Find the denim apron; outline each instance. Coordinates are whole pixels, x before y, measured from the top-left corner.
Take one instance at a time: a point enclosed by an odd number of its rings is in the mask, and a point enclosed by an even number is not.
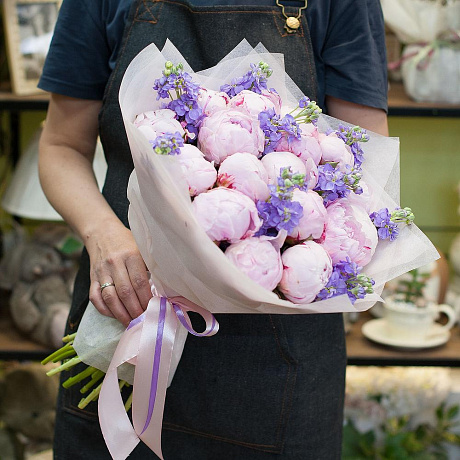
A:
[[[346,360],[342,316],[338,314],[310,315],[230,315],[216,315],[220,325],[218,335],[208,338],[188,337],[182,358],[166,397],[162,442],[165,460],[229,460],[288,459],[297,460],[320,459],[340,459],[344,384]],[[253,47],[260,42],[271,52],[284,53],[287,72],[307,96],[315,100],[317,84],[308,24],[304,16],[296,33],[288,33],[284,26],[286,19],[278,6],[261,6],[254,0],[251,6],[193,6],[193,2],[164,0],[136,0],[131,7],[117,64],[106,87],[100,119],[100,134],[108,164],[107,178],[103,193],[121,220],[128,226],[126,188],[133,166],[118,102],[118,91],[125,70],[131,61],[144,47],[153,42],[161,49],[168,37],[195,71],[213,66],[245,38]],[[80,396],[76,387],[60,392],[56,427],[55,458],[60,460],[75,459],[110,459],[101,435],[97,419],[97,405],[92,403],[84,411],[77,408]],[[88,258],[85,252],[77,279],[67,332],[75,332],[88,300],[89,278]],[[130,459],[153,459],[157,458],[142,442],[131,454]],[[296,14],[298,9],[286,9],[286,13]]]

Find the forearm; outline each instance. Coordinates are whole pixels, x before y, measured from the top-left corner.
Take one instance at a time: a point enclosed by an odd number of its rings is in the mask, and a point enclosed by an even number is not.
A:
[[[100,192],[92,168],[91,159],[84,156],[68,146],[60,144],[53,144],[45,132],[40,145],[40,157],[39,168],[42,187],[51,204],[64,219],[77,233],[86,245],[90,242],[91,237],[99,230],[122,225]]]
[[[39,167],[40,178],[43,189],[51,204],[62,216],[67,223],[79,234],[83,241],[87,244],[91,235],[98,229],[110,228],[122,225],[109,206],[100,192],[93,172],[92,165],[98,132],[98,116],[101,105],[101,101],[80,100],[57,95],[52,95],[45,125],[40,142]]]
[[[387,116],[384,110],[357,104],[346,101],[330,96],[326,96],[326,103],[329,115],[355,125],[357,125],[368,130],[385,136],[389,136]]]

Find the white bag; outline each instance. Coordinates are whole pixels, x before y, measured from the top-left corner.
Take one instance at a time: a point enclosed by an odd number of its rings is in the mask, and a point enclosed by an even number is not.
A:
[[[402,77],[406,93],[415,100],[421,102],[440,102],[456,104],[460,104],[460,45],[456,48],[447,46],[433,47],[430,45],[423,46],[419,45],[409,45],[405,47],[402,58]]]
[[[416,101],[455,103],[460,103],[460,0],[452,0],[448,2],[419,0],[381,0],[386,25],[391,28],[401,42],[406,45],[403,52],[401,69],[404,86],[407,94]]]

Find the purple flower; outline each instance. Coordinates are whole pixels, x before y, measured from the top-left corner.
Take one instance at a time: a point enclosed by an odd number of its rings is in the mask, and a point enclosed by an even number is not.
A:
[[[323,300],[340,295],[347,294],[351,302],[354,304],[356,300],[364,298],[366,294],[372,293],[373,291],[374,280],[360,273],[363,268],[351,261],[347,256],[346,260],[340,262],[334,265],[332,274],[325,287],[317,294],[317,300]]]
[[[157,137],[151,142],[154,152],[161,155],[176,155],[180,154],[180,147],[184,147],[184,143],[181,135],[178,131],[173,134],[171,133],[166,133]]]
[[[186,72],[184,72],[182,64],[174,65],[169,61],[165,63],[165,69],[161,78],[156,80],[153,88],[158,92],[157,99],[163,98],[168,99],[173,99],[164,107],[174,111],[177,115],[179,120],[189,126],[186,130],[193,133],[195,128],[199,127],[204,117],[203,111],[199,106],[197,102],[200,90],[200,86],[193,82],[192,77]]]
[[[321,195],[326,205],[340,198],[348,197],[353,192],[357,194],[361,194],[362,190],[359,184],[361,177],[360,171],[348,166],[345,167],[346,173],[339,170],[338,166],[334,166],[330,163],[318,166],[318,181],[314,191]]]
[[[278,179],[278,185],[269,185],[270,195],[267,201],[257,201],[256,206],[263,224],[256,236],[265,235],[276,235],[282,228],[289,233],[293,231],[298,225],[303,215],[303,210],[302,205],[298,202],[293,200],[293,192],[295,188],[303,188],[304,184],[305,176],[301,174],[293,174],[289,168],[283,168]]]
[[[220,91],[226,93],[232,98],[244,90],[249,90],[259,94],[261,94],[263,90],[267,90],[267,79],[272,75],[272,71],[267,64],[261,61],[258,65],[251,63],[250,65],[251,69],[243,76],[233,79],[230,84],[225,84],[221,86]]]
[[[364,160],[364,153],[360,146],[360,142],[365,142],[369,141],[369,137],[367,134],[366,130],[361,128],[357,126],[351,127],[347,127],[339,124],[339,129],[335,133],[338,137],[344,141],[350,147],[355,159],[355,163],[356,167],[360,167],[360,166]]]
[[[297,123],[302,124],[310,124],[316,125],[318,117],[322,112],[321,108],[317,105],[315,101],[311,101],[308,97],[305,96],[300,99],[298,103],[298,107],[291,112]]]
[[[318,166],[318,181],[314,191],[318,192],[322,197],[325,205],[334,201],[340,198],[346,197],[351,192],[344,181],[344,174],[329,163]]]
[[[378,237],[383,240],[388,239],[393,242],[397,237],[399,233],[396,223],[391,220],[391,215],[388,208],[383,208],[375,212],[371,213],[369,217],[374,224],[377,229]]]
[[[289,143],[296,139],[299,140],[301,137],[301,130],[292,115],[287,114],[282,118],[278,115],[276,113],[274,109],[269,109],[259,113],[259,120],[260,126],[265,135],[265,143],[264,154],[266,154],[274,151],[280,141],[283,137],[287,138],[287,142]]]
[[[383,240],[386,239],[393,241],[399,236],[399,232],[398,224],[405,224],[409,225],[414,221],[415,217],[410,208],[396,208],[391,214],[387,208],[383,208],[378,211],[371,213],[370,217],[375,226],[376,226],[379,238]]]

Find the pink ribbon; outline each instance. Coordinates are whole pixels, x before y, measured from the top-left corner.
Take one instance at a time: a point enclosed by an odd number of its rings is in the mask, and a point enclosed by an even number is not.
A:
[[[99,397],[99,421],[106,444],[113,459],[124,460],[141,440],[162,460],[161,437],[164,406],[172,356],[178,321],[192,334],[201,337],[215,335],[218,330],[218,323],[210,312],[181,297],[168,298],[155,296],[151,299],[145,312],[139,317],[132,321],[122,336],[113,357],[102,386]],[[119,387],[117,368],[125,363],[135,364],[135,371],[133,389],[132,424],[125,410]],[[200,333],[193,330],[187,311],[194,311],[200,314],[206,322],[206,330]]]

